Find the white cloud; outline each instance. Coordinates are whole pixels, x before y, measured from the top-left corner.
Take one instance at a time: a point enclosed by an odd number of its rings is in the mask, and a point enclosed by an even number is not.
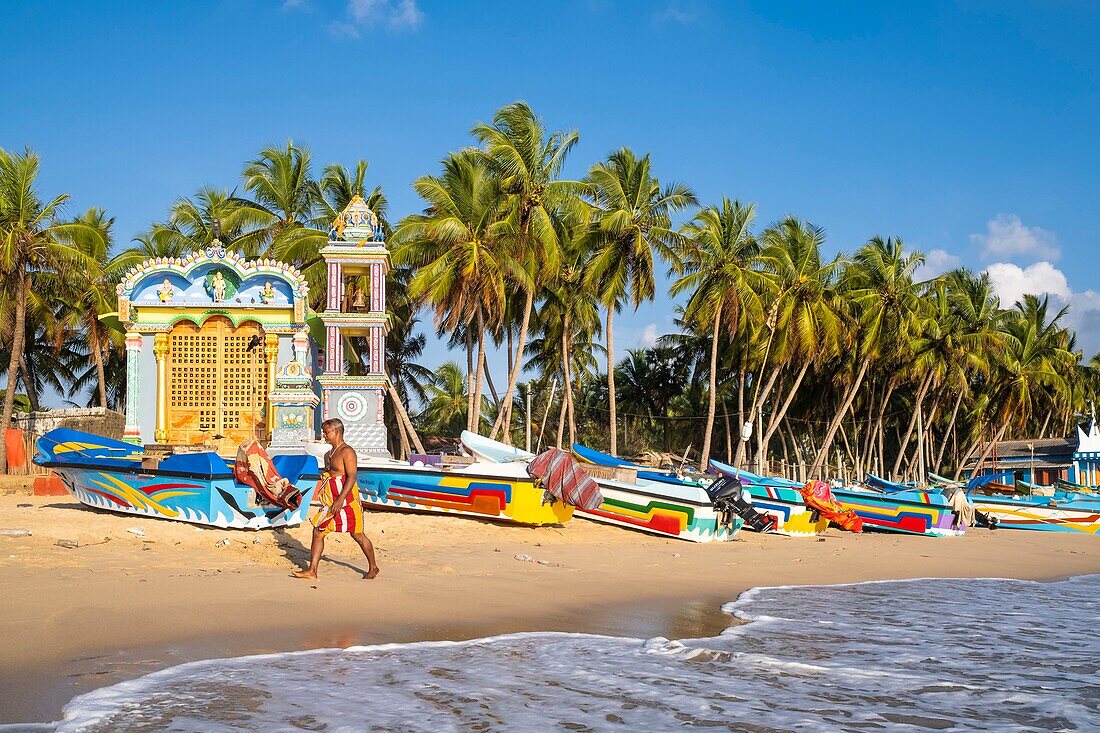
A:
[[[406,30],[414,30],[422,24],[424,15],[418,6],[416,0],[348,0],[346,8],[347,21],[333,22],[329,28],[334,35],[354,38],[359,37],[364,29],[380,27],[395,31]]]
[[[1100,349],[1100,292],[1090,290],[1074,292],[1070,286],[1066,275],[1050,263],[1044,261],[1022,268],[1012,263],[995,263],[987,268],[995,290],[1001,299],[1001,308],[1010,308],[1026,294],[1049,295],[1051,299],[1052,315],[1064,306],[1069,305],[1069,309],[1061,324],[1077,333],[1077,347],[1083,351],[1086,361]]]
[[[1026,294],[1049,294],[1065,302],[1069,302],[1073,294],[1065,274],[1048,262],[1044,261],[1022,268],[1015,264],[1002,262],[989,265],[986,270],[991,278],[994,288],[1001,300],[1002,308],[1010,308]]]
[[[671,0],[660,9],[653,13],[652,18],[655,23],[669,23],[688,24],[697,20],[700,16],[703,8],[700,4],[686,0]]]
[[[981,248],[982,257],[988,260],[1002,260],[1020,257],[1028,259],[1054,261],[1060,257],[1060,251],[1053,233],[1038,227],[1026,227],[1018,215],[1001,213],[986,223],[986,234],[971,234],[970,241]]]
[[[657,342],[658,334],[658,325],[655,323],[649,323],[644,328],[640,340],[641,345],[648,348],[655,346]]]
[[[919,281],[929,280],[958,267],[961,263],[961,258],[942,249],[934,249],[925,254],[925,263],[918,267],[914,274],[915,279]]]

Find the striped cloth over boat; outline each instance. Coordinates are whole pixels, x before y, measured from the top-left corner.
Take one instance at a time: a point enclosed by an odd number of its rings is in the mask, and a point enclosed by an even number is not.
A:
[[[527,472],[533,478],[547,491],[565,503],[583,509],[590,510],[598,508],[603,503],[603,497],[596,482],[584,470],[577,466],[570,454],[562,450],[551,448],[535,457],[527,466]]]

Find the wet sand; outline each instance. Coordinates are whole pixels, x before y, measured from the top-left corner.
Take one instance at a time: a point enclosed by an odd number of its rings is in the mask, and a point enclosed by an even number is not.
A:
[[[734,543],[695,545],[577,519],[562,527],[526,528],[456,517],[367,512],[368,534],[377,545],[382,575],[374,581],[360,579],[367,563],[349,537],[331,537],[318,581],[293,580],[288,574],[308,558],[309,526],[262,532],[221,530],[168,521],[125,516],[87,508],[68,497],[35,497],[14,493],[0,496],[0,528],[27,528],[31,537],[0,537],[0,723],[57,720],[65,703],[77,694],[188,660],[368,643],[470,638],[518,631],[551,630],[643,637],[681,638],[715,634],[732,622],[719,608],[749,587],[925,577],[1005,577],[1042,580],[1100,571],[1100,537],[976,528],[965,537],[940,539],[882,534],[852,535],[833,530],[819,539],[764,536],[744,531]],[[56,545],[59,539],[79,543],[73,550]],[[548,564],[515,560],[522,553]]]

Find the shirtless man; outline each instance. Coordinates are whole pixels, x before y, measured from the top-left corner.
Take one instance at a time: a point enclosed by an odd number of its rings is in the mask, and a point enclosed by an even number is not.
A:
[[[313,527],[310,564],[307,569],[294,572],[293,577],[316,580],[318,567],[324,548],[326,534],[333,531],[350,533],[352,538],[361,548],[369,564],[369,571],[363,575],[364,579],[373,579],[380,573],[372,543],[363,532],[364,519],[357,488],[357,457],[355,451],[344,442],[344,425],[338,418],[322,422],[322,433],[325,439],[332,447],[326,454],[324,460],[325,466],[315,494],[323,506],[311,519]]]

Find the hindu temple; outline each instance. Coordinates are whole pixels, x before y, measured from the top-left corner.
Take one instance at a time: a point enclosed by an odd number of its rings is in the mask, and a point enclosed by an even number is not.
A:
[[[142,445],[211,447],[224,454],[234,453],[240,444],[253,439],[285,451],[304,450],[302,442],[315,440],[322,420],[337,416],[346,424],[345,440],[361,454],[386,455],[387,445],[384,421],[386,310],[385,283],[390,260],[377,216],[358,195],[333,221],[322,255],[327,272],[324,306],[318,313],[310,308],[309,287],[303,275],[291,265],[269,259],[249,260],[225,249],[217,240],[183,258],[151,258],[128,272],[118,286],[117,327],[124,331],[127,355],[126,441]]]

